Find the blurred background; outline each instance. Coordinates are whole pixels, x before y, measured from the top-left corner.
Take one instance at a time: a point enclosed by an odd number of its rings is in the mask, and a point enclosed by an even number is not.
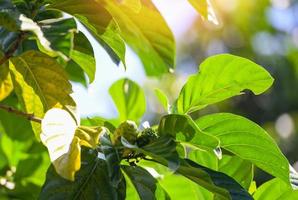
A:
[[[74,98],[78,106],[82,118],[97,116],[115,118],[118,114],[108,91],[113,82],[123,77],[127,77],[137,82],[145,91],[147,98],[147,112],[142,121],[148,121],[152,124],[156,124],[161,116],[165,114],[154,94],[154,89],[158,88],[165,92],[169,98],[173,102],[176,98],[188,76],[198,71],[199,65],[208,56],[221,53],[229,53],[250,59],[266,68],[275,79],[273,87],[263,95],[255,96],[249,92],[245,94],[206,108],[192,116],[197,117],[216,112],[230,112],[244,116],[264,127],[267,131],[277,142],[292,165],[298,170],[298,18],[298,0],[212,0],[219,24],[215,25],[202,19],[186,0],[153,0],[173,32],[176,40],[177,52],[177,67],[175,72],[156,79],[146,77],[141,63],[135,54],[127,47],[126,62],[128,67],[126,71],[122,65],[116,66],[105,52],[90,35],[95,52],[97,64],[96,80],[89,86],[73,83]],[[0,145],[0,156],[0,200],[13,199],[19,195],[29,200],[34,199],[39,192],[45,177],[45,172],[50,163],[45,147],[38,142],[32,139],[32,133],[29,122],[0,110],[0,120],[10,122],[0,126],[0,132],[7,132],[1,136]],[[256,170],[256,180],[258,185],[271,178],[269,175]],[[12,96],[3,103],[12,106],[17,104],[16,96]],[[2,198],[7,194],[11,198]],[[84,27],[80,26],[81,30],[85,32]]]
[[[117,116],[117,111],[108,93],[108,89],[113,82],[122,77],[127,77],[139,83],[146,90],[148,108],[144,121],[148,120],[152,124],[157,123],[160,116],[164,113],[153,92],[154,88],[159,88],[166,93],[171,100],[175,99],[188,75],[197,72],[199,64],[208,56],[221,53],[229,53],[250,59],[267,69],[276,80],[272,89],[259,97],[249,93],[209,107],[198,113],[195,113],[196,117],[215,112],[229,112],[242,115],[261,125],[275,138],[283,152],[294,167],[298,170],[298,67],[298,1],[292,0],[212,0],[220,25],[215,25],[202,19],[186,0],[171,0],[170,5],[168,0],[153,0],[164,17],[175,35],[177,46],[177,67],[175,72],[164,76],[159,79],[150,79],[145,76],[140,61],[129,48],[126,57],[128,69],[124,70],[123,66],[115,66],[102,48],[93,41],[97,62],[97,72],[95,82],[86,88],[74,83],[73,88],[75,92],[73,95],[77,102],[82,117],[99,116],[112,118]],[[256,171],[256,180],[258,185],[272,177],[260,171]]]

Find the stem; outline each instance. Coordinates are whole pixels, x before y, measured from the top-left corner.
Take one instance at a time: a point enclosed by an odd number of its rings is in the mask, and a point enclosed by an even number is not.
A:
[[[39,118],[33,115],[34,114],[29,114],[15,109],[11,107],[6,105],[0,104],[0,109],[4,110],[10,113],[13,113],[19,116],[26,118],[27,120],[39,123],[41,123],[42,119]]]
[[[19,33],[18,37],[15,42],[11,47],[4,55],[0,60],[0,67],[3,64],[12,57],[15,52],[16,51],[23,40],[24,38],[25,32],[20,32],[20,35]]]

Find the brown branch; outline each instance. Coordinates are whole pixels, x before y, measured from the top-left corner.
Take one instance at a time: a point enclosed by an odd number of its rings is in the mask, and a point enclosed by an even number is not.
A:
[[[25,32],[20,32],[15,42],[11,47],[4,55],[0,60],[0,67],[3,64],[12,57],[15,52],[16,51],[23,40],[24,38]]]
[[[16,115],[23,117],[28,120],[31,121],[39,123],[41,123],[42,119],[37,117],[32,114],[29,114],[18,110],[6,105],[0,104],[0,109],[4,110],[10,113],[14,113]]]

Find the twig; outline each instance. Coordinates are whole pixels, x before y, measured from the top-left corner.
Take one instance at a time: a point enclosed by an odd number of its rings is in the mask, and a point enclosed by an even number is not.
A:
[[[41,123],[42,119],[41,119],[37,117],[32,114],[29,114],[15,109],[11,107],[6,105],[0,104],[0,109],[4,110],[8,112],[13,113],[17,115],[25,118],[30,121],[35,121],[33,122]]]

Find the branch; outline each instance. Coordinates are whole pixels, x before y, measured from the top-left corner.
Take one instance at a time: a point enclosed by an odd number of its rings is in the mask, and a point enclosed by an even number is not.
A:
[[[11,107],[6,105],[0,104],[0,109],[4,110],[10,113],[13,113],[19,116],[26,118],[27,120],[39,123],[41,123],[42,119],[41,119],[37,117],[32,114],[25,113],[21,111],[15,109]]]
[[[4,55],[0,60],[0,67],[3,64],[12,57],[15,52],[16,51],[23,40],[24,38],[25,32],[20,32],[20,35],[19,33],[18,37],[15,42],[11,47]]]

